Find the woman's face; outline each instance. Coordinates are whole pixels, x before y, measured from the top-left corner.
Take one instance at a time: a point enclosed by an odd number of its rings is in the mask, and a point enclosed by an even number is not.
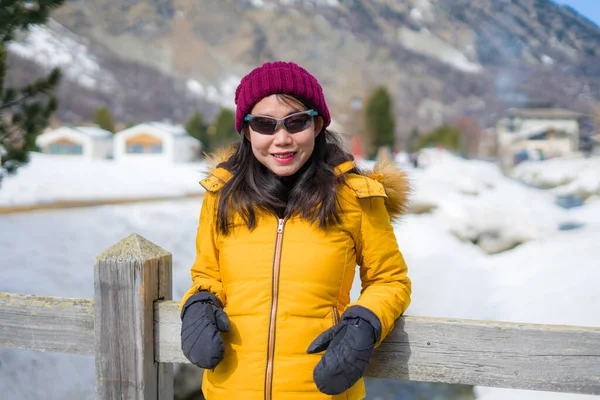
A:
[[[290,176],[297,172],[307,161],[314,150],[315,138],[322,129],[322,119],[317,116],[307,129],[291,135],[282,125],[273,135],[257,133],[247,126],[244,130],[246,138],[250,141],[253,153],[257,160],[275,174],[279,176]],[[264,98],[253,107],[250,114],[279,118],[283,118],[291,114],[306,110],[305,106],[298,102],[284,101],[275,94]]]

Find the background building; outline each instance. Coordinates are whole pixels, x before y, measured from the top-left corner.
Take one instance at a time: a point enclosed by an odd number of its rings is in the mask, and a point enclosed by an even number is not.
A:
[[[43,153],[57,155],[74,156],[78,156],[90,159],[102,159],[111,158],[113,150],[112,133],[103,129],[97,127],[83,126],[65,126],[44,133],[38,136],[36,140],[37,145]]]
[[[509,110],[504,117],[498,120],[496,124],[496,132],[500,157],[504,165],[509,165],[520,162],[521,158],[529,159],[533,157],[543,159],[568,156],[580,151],[580,126],[584,118],[583,114],[566,109],[558,108],[525,108]]]
[[[191,137],[185,129],[179,125],[172,125],[164,123],[151,122],[137,125],[116,133],[114,136],[114,157],[116,161],[130,161],[145,160],[152,161],[185,162],[195,160],[199,158],[202,147],[201,142],[195,138]]]

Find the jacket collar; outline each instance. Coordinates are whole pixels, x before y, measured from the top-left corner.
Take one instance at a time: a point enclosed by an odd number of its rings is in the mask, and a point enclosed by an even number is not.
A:
[[[370,194],[376,189],[384,195],[380,196],[385,198],[385,204],[389,214],[392,219],[396,219],[406,212],[408,205],[408,197],[411,190],[409,180],[405,172],[400,169],[394,162],[387,160],[381,160],[376,163],[371,171],[359,171],[358,175],[353,178],[354,182],[350,182],[350,178],[347,182],[357,193],[357,197],[361,198],[361,189],[357,186],[364,185],[368,186]],[[207,191],[216,192],[219,190],[232,178],[233,174],[227,170],[216,166],[221,162],[225,161],[231,154],[231,150],[224,150],[220,152],[212,155],[208,159],[209,168],[212,167],[206,178],[201,180],[200,183]],[[340,164],[334,168],[335,174],[339,176],[343,175],[356,168],[355,161],[347,161]]]

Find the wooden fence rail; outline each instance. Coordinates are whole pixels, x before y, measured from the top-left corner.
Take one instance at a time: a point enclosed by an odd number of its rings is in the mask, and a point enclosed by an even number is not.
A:
[[[188,363],[180,348],[180,324],[178,302],[172,301],[171,254],[134,233],[97,257],[95,264],[95,299],[80,299],[0,293],[0,346],[63,353],[96,355],[96,398],[101,399],[173,399],[173,380],[172,363]],[[600,395],[600,328],[540,325],[406,316],[399,320],[394,330],[376,351],[367,371],[367,376],[410,380]]]

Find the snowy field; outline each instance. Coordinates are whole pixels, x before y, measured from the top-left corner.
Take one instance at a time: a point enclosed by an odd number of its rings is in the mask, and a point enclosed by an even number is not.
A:
[[[120,198],[176,196],[204,192],[198,183],[205,175],[205,163],[194,163],[165,165],[158,163],[151,164],[132,161],[117,162],[110,160],[79,160],[64,156],[56,156],[37,153],[31,153],[31,163],[18,170],[18,175],[13,178],[5,178],[0,189],[0,207],[49,203],[67,200],[90,200]]]
[[[587,167],[581,169],[582,160],[558,160],[520,166],[513,176],[521,181],[505,178],[493,164],[458,159],[446,153],[433,151],[428,154],[428,167],[418,170],[404,164],[413,184],[412,208],[431,212],[406,215],[395,227],[397,238],[408,264],[413,284],[413,302],[406,314],[412,315],[588,326],[600,326],[600,242],[599,159],[585,160]],[[93,258],[134,231],[174,254],[174,299],[180,298],[190,284],[189,271],[194,255],[194,237],[201,203],[199,199],[0,215],[0,291],[72,297],[93,297]],[[0,205],[17,205],[58,200],[167,195],[199,190],[198,180],[202,178],[203,166],[123,167],[115,164],[52,159],[48,156],[37,155],[15,177],[6,179],[0,191]],[[93,397],[93,357],[50,354],[0,348],[0,389],[3,399],[87,399]],[[599,397],[483,388],[477,388],[478,399],[595,399]],[[555,204],[557,196],[581,195],[581,186],[586,188],[584,205],[566,210]]]

